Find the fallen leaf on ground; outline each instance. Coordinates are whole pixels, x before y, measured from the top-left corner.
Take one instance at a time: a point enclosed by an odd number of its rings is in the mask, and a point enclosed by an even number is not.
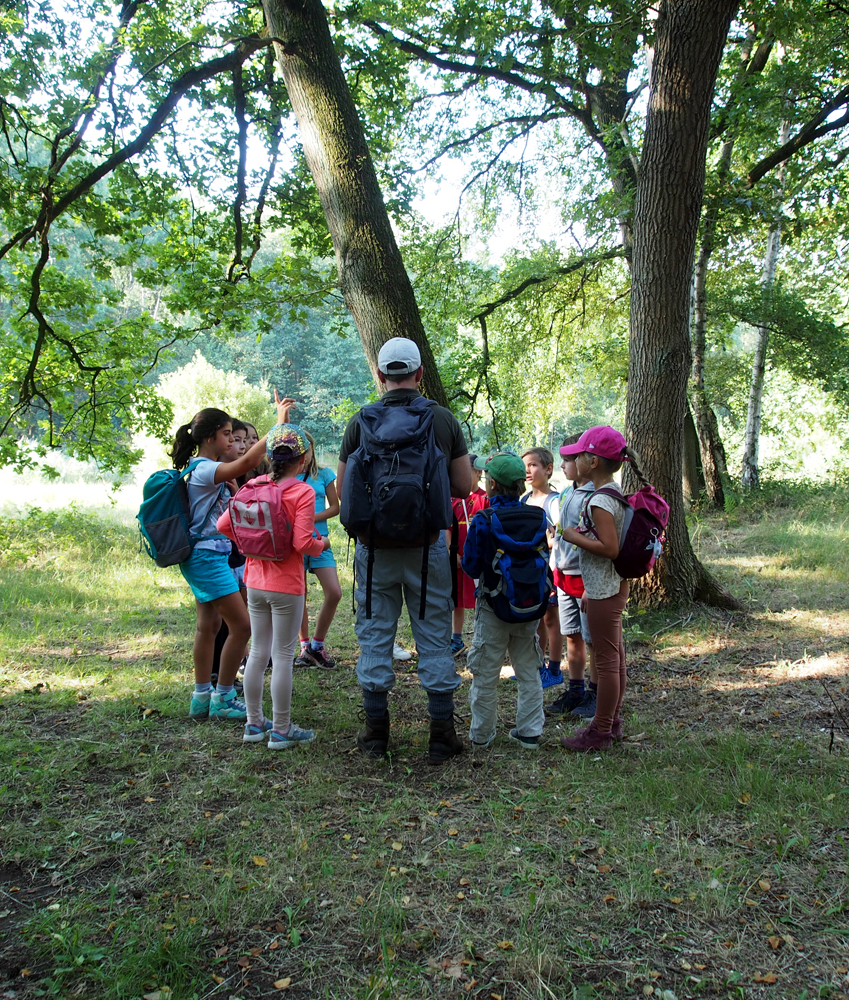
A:
[[[775,984],[777,981],[777,976],[773,973],[768,973],[764,975],[758,974],[754,977],[754,981],[757,982],[767,984]]]
[[[394,841],[391,846],[393,851],[400,851],[404,848],[402,842]]]
[[[765,892],[769,891],[771,888],[771,883],[767,880],[760,880],[758,884],[760,889]]]
[[[782,943],[783,943],[781,938],[773,935],[768,938],[769,944],[772,950],[778,950]]]
[[[504,940],[497,942],[497,947],[502,950],[509,950],[513,948],[514,944],[513,940]]]
[[[252,859],[255,866],[266,867],[268,863],[266,858],[262,856],[253,856]]]
[[[280,990],[284,990],[290,986],[291,982],[291,977],[285,977],[274,982],[273,984],[274,988]]]

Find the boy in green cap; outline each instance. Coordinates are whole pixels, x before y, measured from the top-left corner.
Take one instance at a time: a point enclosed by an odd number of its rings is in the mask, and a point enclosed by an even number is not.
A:
[[[466,660],[473,677],[470,698],[472,716],[470,739],[477,746],[487,746],[495,739],[497,716],[497,686],[505,655],[508,650],[517,681],[516,726],[508,735],[526,749],[536,749],[544,726],[543,694],[539,671],[543,661],[536,633],[539,620],[545,613],[551,588],[545,514],[541,508],[520,503],[519,498],[525,487],[525,465],[517,455],[497,454],[488,459],[484,467],[489,508],[475,515],[471,523],[462,556],[462,571],[479,581],[472,646]]]

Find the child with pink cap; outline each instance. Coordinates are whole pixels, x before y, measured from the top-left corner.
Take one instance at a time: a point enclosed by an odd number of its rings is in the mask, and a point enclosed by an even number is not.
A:
[[[629,583],[616,572],[612,560],[618,556],[627,503],[623,495],[621,501],[607,492],[612,489],[621,492],[613,477],[628,460],[641,483],[647,483],[637,465],[637,456],[629,449],[623,435],[610,426],[596,426],[586,431],[575,444],[560,447],[563,457],[573,457],[580,476],[592,482],[594,489],[606,488],[604,493],[591,494],[585,505],[578,528],[562,528],[562,538],[578,547],[584,590],[583,600],[593,645],[598,676],[597,706],[595,716],[588,728],[579,730],[571,737],[561,738],[561,745],[572,751],[592,751],[608,749],[614,741],[623,738],[622,704],[627,682],[627,674],[622,629],[622,615],[629,596]]]

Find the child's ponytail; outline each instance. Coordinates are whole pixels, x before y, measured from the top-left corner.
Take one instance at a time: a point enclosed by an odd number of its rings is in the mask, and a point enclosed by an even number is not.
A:
[[[193,454],[195,450],[196,446],[191,436],[191,424],[186,424],[180,426],[177,430],[171,452],[170,453],[173,463],[174,468],[179,470],[185,468]]]
[[[173,464],[176,469],[181,469],[185,468],[196,449],[204,440],[214,437],[221,428],[232,422],[230,416],[222,410],[215,408],[206,408],[195,415],[190,423],[180,426],[177,431],[171,453]]]
[[[632,449],[626,446],[624,450],[624,454],[628,461],[630,466],[641,487],[651,485],[641,470],[640,466],[641,460],[640,456]]]

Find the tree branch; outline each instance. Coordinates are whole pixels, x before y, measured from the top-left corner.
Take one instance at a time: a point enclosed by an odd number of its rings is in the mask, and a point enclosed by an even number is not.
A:
[[[587,112],[561,94],[554,85],[554,80],[541,79],[537,83],[518,74],[477,63],[469,63],[440,56],[432,52],[424,46],[399,38],[381,25],[372,21],[364,21],[362,24],[384,39],[390,41],[403,51],[437,67],[454,72],[466,74],[498,81],[518,88],[532,94],[544,95],[553,103],[565,108],[570,115],[586,126],[589,119]],[[565,79],[561,82],[571,87],[572,83]]]
[[[44,209],[34,225],[19,232],[0,248],[0,260],[18,243],[27,240],[50,224],[102,179],[145,148],[163,126],[171,113],[187,91],[222,73],[230,71],[247,60],[253,53],[274,43],[279,39],[254,35],[242,40],[232,52],[190,69],[173,82],[166,97],[159,104],[151,117],[135,138],[82,178],[59,198],[51,209]]]
[[[823,124],[834,111],[849,101],[849,85],[842,89],[830,100],[803,126],[797,134],[754,166],[749,172],[747,178],[747,186],[752,187],[771,170],[785,161],[801,149],[827,134],[849,125],[849,109],[838,119],[827,124]]]
[[[489,316],[500,307],[518,298],[529,288],[563,277],[597,263],[626,256],[626,251],[624,247],[618,247],[601,253],[587,255],[560,267],[554,269],[547,274],[529,277],[497,299],[484,305],[480,311],[471,318],[480,321]]]
[[[246,102],[242,72],[242,64],[238,63],[233,69],[234,110],[238,128],[238,159],[236,181],[236,195],[233,205],[234,229],[234,257],[228,269],[227,280],[236,283],[244,274],[244,267],[242,257],[243,234],[242,215],[242,207],[247,199],[246,184],[247,135]]]

